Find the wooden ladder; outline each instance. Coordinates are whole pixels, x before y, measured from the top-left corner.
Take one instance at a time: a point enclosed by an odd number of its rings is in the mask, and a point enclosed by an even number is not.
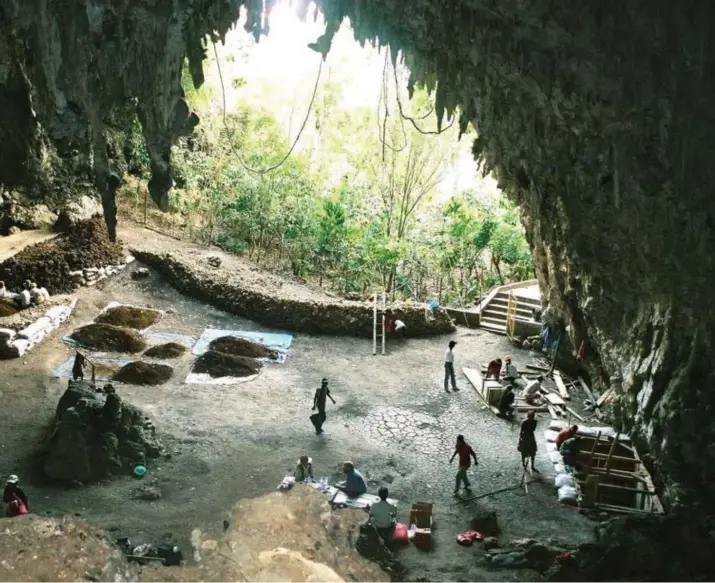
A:
[[[380,339],[382,348],[381,354],[385,356],[385,343],[386,345],[385,331],[386,292],[383,289],[381,300],[381,307],[379,308],[380,318],[378,316],[378,292],[374,292],[373,313],[373,355],[377,355],[377,348],[378,338]]]
[[[511,340],[514,335],[516,316],[516,312],[518,305],[518,301],[516,297],[513,292],[509,292],[507,310],[506,323],[507,335]]]

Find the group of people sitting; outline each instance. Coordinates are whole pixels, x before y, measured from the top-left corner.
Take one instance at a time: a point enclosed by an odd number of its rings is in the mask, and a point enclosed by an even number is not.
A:
[[[23,284],[23,288],[21,292],[17,293],[9,291],[6,287],[4,282],[0,280],[0,301],[13,304],[16,308],[21,309],[28,308],[33,305],[41,305],[45,300],[49,299],[50,295],[44,287],[39,287],[33,282],[26,280]]]
[[[387,501],[390,491],[385,487],[381,487],[378,491],[379,502],[374,503],[369,507],[367,525],[372,526],[385,541],[389,541],[396,524],[396,508]],[[355,467],[352,461],[345,461],[342,468],[346,480],[337,483],[335,487],[350,497],[358,497],[367,492],[367,483],[364,477]],[[296,482],[314,481],[312,459],[307,455],[302,455],[299,459],[293,476]]]

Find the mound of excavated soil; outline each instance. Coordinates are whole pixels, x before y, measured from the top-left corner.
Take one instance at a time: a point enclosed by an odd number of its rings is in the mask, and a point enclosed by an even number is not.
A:
[[[168,381],[171,377],[173,373],[173,367],[164,364],[148,363],[140,361],[134,361],[122,367],[111,379],[118,382],[136,385],[159,385]]]
[[[139,333],[132,329],[124,328],[107,324],[93,323],[82,327],[72,332],[71,338],[85,347],[93,350],[102,351],[128,353],[137,353],[143,351],[146,347],[146,343],[143,337]]]
[[[14,315],[18,312],[13,306],[6,302],[0,300],[0,318]]]
[[[108,309],[98,316],[95,321],[98,323],[103,323],[118,326],[142,330],[156,323],[160,318],[160,313],[154,310],[128,306],[119,306]]]
[[[74,288],[69,272],[81,269],[121,264],[126,259],[121,244],[110,242],[102,217],[95,217],[89,220],[72,226],[66,235],[61,235],[54,239],[29,246],[0,264],[0,280],[4,281],[8,289],[15,291],[21,289],[23,281],[30,280],[47,289],[52,294],[70,293]]]
[[[238,356],[215,351],[216,350],[209,350],[198,358],[193,368],[193,372],[198,373],[205,373],[214,378],[227,377],[244,377],[253,375],[258,373],[262,366],[260,362],[243,356]]]
[[[156,358],[176,358],[180,357],[188,350],[187,347],[179,343],[170,342],[168,343],[159,345],[149,348],[144,354],[145,357]]]
[[[265,357],[272,358],[277,358],[277,353],[261,344],[255,343],[245,339],[228,336],[224,336],[214,340],[209,344],[209,349],[227,354],[238,356],[242,356],[250,358],[261,358]]]

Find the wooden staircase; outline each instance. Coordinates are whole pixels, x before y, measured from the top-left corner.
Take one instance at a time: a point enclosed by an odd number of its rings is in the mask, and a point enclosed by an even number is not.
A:
[[[507,335],[507,317],[510,312],[516,320],[529,321],[532,316],[532,309],[541,307],[541,300],[520,294],[520,288],[510,288],[510,286],[503,286],[497,290],[495,294],[489,296],[480,308],[480,328],[502,335]]]

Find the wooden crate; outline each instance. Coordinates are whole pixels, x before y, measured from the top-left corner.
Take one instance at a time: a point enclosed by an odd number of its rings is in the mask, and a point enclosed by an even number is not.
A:
[[[431,533],[433,521],[432,513],[434,504],[421,502],[417,502],[412,505],[410,513],[410,527],[414,524],[417,528],[413,541],[416,546],[423,548],[429,548],[431,545]]]

